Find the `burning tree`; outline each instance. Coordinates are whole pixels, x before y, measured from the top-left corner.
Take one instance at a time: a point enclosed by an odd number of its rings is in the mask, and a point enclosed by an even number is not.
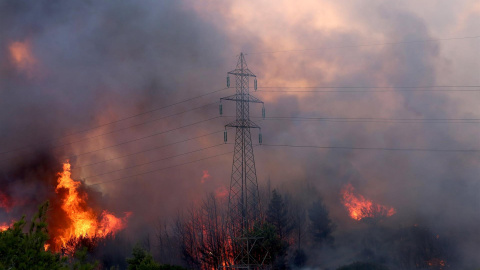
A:
[[[395,214],[396,210],[392,207],[389,207],[375,203],[365,198],[361,195],[356,195],[354,187],[350,184],[346,184],[342,189],[341,193],[343,202],[348,211],[351,218],[357,220],[361,220],[365,218],[372,218],[389,217]]]
[[[0,269],[27,269],[64,270],[69,269],[69,262],[74,269],[79,269],[92,270],[96,267],[96,263],[91,264],[86,261],[86,251],[79,250],[75,255],[68,263],[67,258],[62,256],[59,253],[54,253],[46,249],[46,242],[49,238],[47,227],[47,211],[49,207],[49,201],[41,205],[37,213],[33,218],[31,222],[27,223],[24,216],[11,227],[0,233]]]
[[[435,235],[432,231],[427,228],[416,225],[414,226],[400,229],[396,235],[394,244],[396,248],[398,261],[401,266],[410,269],[449,269],[449,262],[454,258],[454,252],[449,243],[441,239],[439,235]]]
[[[88,203],[88,193],[81,189],[82,182],[71,179],[71,164],[67,161],[63,166],[63,172],[58,173],[58,179],[55,191],[61,198],[60,208],[63,210],[62,217],[58,216],[52,217],[51,238],[48,243],[53,250],[57,251],[61,251],[65,254],[73,254],[76,249],[83,244],[84,246],[93,247],[97,242],[99,238],[105,238],[113,235],[126,227],[126,222],[131,213],[125,213],[124,218],[119,218],[104,209],[99,215]]]
[[[227,265],[231,264],[232,256],[232,250],[231,243],[227,236],[225,211],[219,205],[218,199],[213,195],[209,195],[202,205],[200,209],[193,208],[189,210],[187,218],[178,220],[176,224],[176,229],[177,235],[181,242],[181,250],[184,258],[190,268],[199,269],[215,269],[221,265]]]

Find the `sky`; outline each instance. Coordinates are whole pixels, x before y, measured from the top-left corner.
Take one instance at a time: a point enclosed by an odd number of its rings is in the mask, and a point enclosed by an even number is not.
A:
[[[458,237],[465,262],[480,263],[470,251],[480,248],[479,227],[480,217],[479,152],[401,151],[273,147],[268,144],[371,148],[480,150],[478,121],[401,121],[397,119],[480,119],[477,91],[431,91],[480,89],[480,2],[476,1],[318,1],[253,1],[120,1],[114,2],[0,1],[0,130],[3,158],[0,164],[3,185],[12,196],[36,201],[43,163],[48,159],[48,170],[58,171],[67,158],[72,164],[74,178],[83,180],[101,195],[104,206],[118,213],[132,211],[132,231],[161,220],[169,220],[188,205],[199,203],[207,193],[226,194],[230,179],[233,144],[222,145],[224,125],[233,119],[234,104],[224,103],[224,116],[218,117],[218,99],[233,93],[233,88],[225,89],[227,72],[234,69],[239,55],[243,51],[250,70],[258,77],[258,91],[250,93],[265,102],[267,120],[261,120],[261,106],[252,106],[251,118],[261,126],[264,145],[254,147],[259,186],[265,186],[268,181],[284,191],[301,192],[303,186],[310,186],[323,198],[341,231],[356,226],[341,203],[339,192],[349,182],[364,196],[395,208],[398,212],[391,218],[400,224],[422,222],[440,232]],[[300,121],[267,119],[270,117],[343,118],[329,121]],[[365,87],[363,93],[341,89],[305,88],[317,86]],[[434,87],[422,92],[405,90],[424,86],[458,86],[449,88]],[[183,165],[178,165],[218,154],[222,156]],[[186,102],[178,103],[216,90],[222,90]],[[168,146],[161,146],[205,135],[209,135]],[[257,143],[258,131],[252,131],[253,142]],[[327,92],[300,92],[306,90],[334,90]],[[227,133],[232,144],[234,131]]]

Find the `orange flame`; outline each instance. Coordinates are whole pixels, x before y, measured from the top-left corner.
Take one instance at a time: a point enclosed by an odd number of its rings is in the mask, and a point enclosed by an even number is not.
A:
[[[88,195],[85,193],[80,194],[77,189],[81,184],[81,182],[71,179],[71,165],[67,162],[63,164],[63,172],[59,173],[58,184],[56,188],[57,194],[62,189],[66,189],[66,195],[62,202],[61,208],[65,211],[69,220],[69,225],[66,229],[62,230],[60,235],[55,235],[52,237],[56,247],[58,248],[65,247],[70,239],[77,239],[81,237],[99,237],[103,238],[107,236],[123,229],[126,227],[126,221],[131,213],[126,213],[125,217],[119,218],[105,210],[101,214],[99,219],[97,219],[98,215],[92,208],[87,205]]]
[[[9,47],[9,50],[12,61],[18,69],[26,72],[31,73],[35,64],[37,62],[31,50],[30,43],[26,41],[22,42],[16,41],[18,42],[12,42]]]
[[[221,186],[216,189],[215,190],[215,197],[219,199],[223,199],[222,200],[228,197],[229,193],[229,191],[223,186]]]
[[[206,180],[207,180],[211,177],[208,171],[209,170],[203,170],[203,175],[201,179],[201,182],[202,184],[206,182]]]
[[[388,217],[393,215],[397,212],[394,208],[374,203],[370,200],[365,199],[362,195],[354,195],[354,187],[350,184],[348,184],[343,187],[341,192],[343,200],[343,203],[349,212],[350,217],[356,220],[360,220],[367,217],[375,217],[386,216]]]
[[[0,223],[0,232],[1,232],[5,231],[9,229],[11,225],[8,224],[4,222],[5,223]]]
[[[443,269],[444,268],[441,268],[446,266],[446,261],[442,259],[438,258],[434,258],[432,259],[428,261],[427,260],[427,265],[430,267],[440,267],[439,269]]]

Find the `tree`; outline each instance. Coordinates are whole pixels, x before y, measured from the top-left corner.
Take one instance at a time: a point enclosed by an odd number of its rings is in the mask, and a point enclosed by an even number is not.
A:
[[[20,270],[27,269],[50,270],[66,270],[70,269],[75,270],[92,270],[97,268],[98,262],[91,263],[87,262],[87,248],[79,246],[75,253],[72,252],[72,256],[69,260],[67,256],[63,256],[59,253],[54,253],[45,248],[46,243],[49,238],[46,221],[47,217],[46,215],[49,207],[49,202],[47,201],[39,207],[38,211],[30,222],[28,223],[29,227],[28,231],[25,230],[27,223],[24,216],[10,228],[0,233],[0,269],[13,269]]]
[[[87,261],[87,256],[88,248],[86,247],[82,247],[76,251],[74,255],[74,256],[76,260],[73,264],[73,270],[93,270],[97,268],[98,266],[98,262],[95,262],[92,264]]]
[[[310,230],[312,234],[313,239],[316,243],[321,244],[326,242],[331,244],[333,241],[332,233],[335,227],[335,226],[329,217],[329,213],[326,207],[320,199],[315,201],[312,205],[308,211],[308,215],[310,220]]]
[[[138,245],[133,248],[132,257],[127,259],[128,266],[128,270],[187,270],[184,268],[179,266],[167,265],[160,265],[159,263],[155,262],[151,254],[144,249]]]
[[[336,270],[388,270],[388,268],[382,265],[371,263],[356,262],[339,268]]]
[[[128,264],[128,270],[156,270],[160,269],[160,265],[154,261],[154,260],[151,254],[150,254],[144,249],[137,244],[133,249],[132,256],[134,257],[128,258],[126,260]]]
[[[202,269],[206,268],[211,269],[223,264],[227,264],[233,260],[234,253],[232,243],[227,236],[226,212],[224,207],[213,194],[209,194],[199,209],[193,207],[189,209],[187,217],[179,218],[176,225],[176,234],[181,243],[180,247],[185,263],[192,269]]]
[[[0,269],[43,269],[47,270],[68,269],[65,262],[67,258],[63,258],[58,254],[54,254],[45,250],[44,245],[49,238],[47,229],[46,214],[49,205],[48,201],[40,206],[37,213],[29,224],[29,228],[28,232],[24,233],[24,229],[27,224],[24,215],[20,221],[14,223],[13,227],[6,230],[0,233]]]
[[[403,228],[398,231],[394,240],[394,248],[399,264],[406,269],[412,269],[441,268],[455,260],[455,250],[447,240],[434,234],[428,227],[414,226]]]
[[[278,260],[278,258],[283,256],[285,252],[286,248],[285,242],[281,240],[276,231],[276,227],[267,222],[260,225],[260,224],[255,225],[252,230],[251,229],[246,237],[260,238],[257,240],[250,240],[249,244],[251,247],[251,254],[254,259],[258,262],[264,261],[263,260],[267,250],[269,255],[265,258],[264,264],[268,265],[270,264],[274,264],[274,269],[281,269],[285,266],[283,262]]]
[[[271,224],[276,228],[277,233],[281,240],[285,240],[288,236],[291,230],[291,227],[289,223],[287,207],[286,208],[285,203],[281,195],[274,189],[272,192],[272,196],[267,210],[266,217],[266,221]]]
[[[292,229],[290,220],[288,215],[288,211],[284,200],[280,194],[274,189],[272,193],[271,199],[266,213],[266,221],[274,227],[277,235],[280,241],[281,247],[278,251],[274,264],[276,269],[286,269],[286,252],[289,245],[288,241],[288,237]]]
[[[308,226],[307,217],[307,212],[305,204],[297,199],[291,202],[289,206],[289,218],[291,221],[291,232],[293,236],[294,242],[296,242],[296,250],[302,250],[302,245],[304,238],[308,231],[307,224]]]

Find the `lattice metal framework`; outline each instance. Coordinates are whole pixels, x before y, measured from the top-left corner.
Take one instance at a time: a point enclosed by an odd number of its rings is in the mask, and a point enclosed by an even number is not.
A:
[[[233,161],[229,195],[229,229],[231,237],[240,243],[237,249],[238,254],[235,259],[235,265],[229,268],[233,268],[255,269],[255,265],[261,265],[261,263],[254,259],[250,254],[252,242],[256,241],[255,237],[248,236],[248,231],[253,229],[253,225],[260,220],[259,194],[254,155],[253,151],[251,133],[252,128],[261,128],[250,119],[250,103],[261,103],[263,107],[263,102],[249,93],[249,86],[250,78],[254,78],[256,83],[256,77],[248,68],[243,53],[241,53],[238,60],[235,70],[228,72],[229,76],[233,75],[235,79],[236,94],[227,97],[221,98],[221,102],[227,100],[236,102],[236,119],[232,122],[226,125],[225,128],[232,127],[236,129]]]

